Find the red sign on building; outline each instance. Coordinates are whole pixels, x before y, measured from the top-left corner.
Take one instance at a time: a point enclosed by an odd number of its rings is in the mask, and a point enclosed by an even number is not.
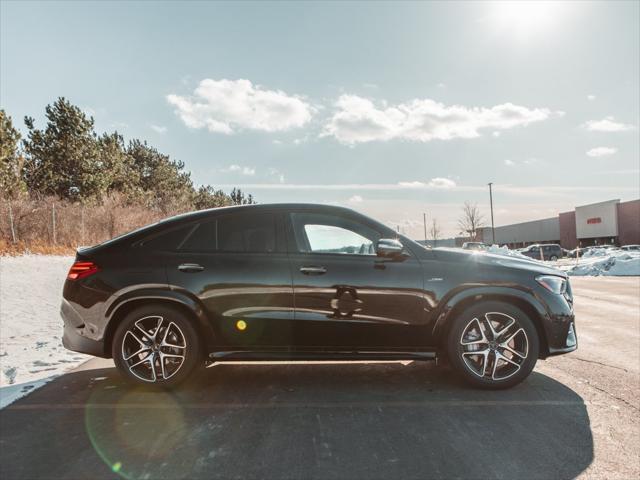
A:
[[[601,217],[593,217],[595,218],[591,218],[587,219],[587,224],[597,224],[602,223],[602,221]]]

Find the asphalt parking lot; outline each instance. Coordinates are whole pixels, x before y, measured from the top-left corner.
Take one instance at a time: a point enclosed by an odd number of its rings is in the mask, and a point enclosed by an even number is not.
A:
[[[507,478],[511,479],[640,478],[640,277],[610,278],[574,278],[579,348],[578,352],[540,362],[527,382],[505,392],[484,392],[467,388],[447,369],[430,363],[327,363],[231,364],[210,367],[175,393],[163,393],[125,386],[109,361],[93,360],[0,411],[0,478],[30,478],[296,478]]]

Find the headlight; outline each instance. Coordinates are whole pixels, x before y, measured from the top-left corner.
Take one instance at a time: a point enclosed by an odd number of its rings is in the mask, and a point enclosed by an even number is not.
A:
[[[549,275],[542,275],[536,277],[536,281],[552,293],[560,295],[565,293],[567,287],[567,283],[566,279],[557,276]]]

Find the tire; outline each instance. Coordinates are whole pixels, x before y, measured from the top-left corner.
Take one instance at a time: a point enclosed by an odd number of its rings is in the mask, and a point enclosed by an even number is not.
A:
[[[171,388],[176,386],[188,378],[199,364],[203,364],[199,336],[191,321],[180,310],[160,304],[150,304],[136,309],[126,315],[115,332],[112,344],[112,354],[116,367],[125,379],[133,383]]]
[[[513,387],[525,379],[533,370],[539,354],[539,338],[533,321],[521,310],[508,303],[496,301],[485,301],[469,307],[454,319],[447,337],[447,351],[450,362],[456,372],[470,385],[484,389],[503,389]]]
[[[552,255],[550,258],[551,261],[557,261],[558,259],[559,258],[555,255]]]

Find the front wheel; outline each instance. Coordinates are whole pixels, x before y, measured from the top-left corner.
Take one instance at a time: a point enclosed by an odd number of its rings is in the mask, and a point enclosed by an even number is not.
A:
[[[533,322],[525,313],[511,304],[491,301],[478,304],[467,309],[454,319],[447,341],[448,353],[451,364],[467,383],[480,388],[491,389],[509,388],[519,383],[527,377],[535,366],[539,351],[539,339]]]
[[[126,316],[116,330],[112,344],[112,355],[116,366],[126,379],[138,384],[150,384],[170,388],[175,386],[186,379],[201,361],[200,344],[197,333],[190,320],[179,310],[163,305],[149,305],[134,310]]]

